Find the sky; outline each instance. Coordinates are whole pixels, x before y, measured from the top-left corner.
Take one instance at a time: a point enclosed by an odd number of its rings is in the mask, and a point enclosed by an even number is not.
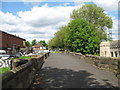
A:
[[[10,1],[6,0],[2,0],[0,3],[1,7],[0,8],[0,30],[4,31],[11,34],[21,37],[31,42],[34,38],[35,39],[38,41],[43,40],[48,41],[54,37],[54,33],[58,31],[61,26],[67,25],[70,21],[70,15],[74,9],[77,9],[81,7],[86,4],[97,4],[97,6],[102,7],[105,11],[105,12],[108,16],[112,17],[113,23],[113,27],[112,29],[108,29],[107,32],[112,31],[112,36],[113,40],[118,40],[120,36],[120,30],[118,34],[118,20],[119,22],[118,13],[118,1],[120,0],[110,0],[112,1],[106,0],[85,0],[81,1],[77,0],[78,1],[74,0],[59,1],[59,0],[55,2],[55,0],[53,2],[52,0],[48,2],[48,0],[41,0],[36,1],[28,0],[19,0],[19,2],[15,0]]]

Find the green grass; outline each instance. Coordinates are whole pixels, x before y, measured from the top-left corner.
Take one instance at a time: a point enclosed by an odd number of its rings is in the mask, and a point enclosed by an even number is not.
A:
[[[98,54],[94,54],[94,56],[101,56]]]
[[[10,70],[10,67],[3,67],[5,68],[0,68],[0,74],[4,73]]]
[[[19,59],[30,59],[32,57],[26,56],[23,56],[19,57]]]
[[[10,58],[7,60],[14,60],[16,58]]]
[[[52,52],[55,53],[61,53],[63,52],[57,51]]]

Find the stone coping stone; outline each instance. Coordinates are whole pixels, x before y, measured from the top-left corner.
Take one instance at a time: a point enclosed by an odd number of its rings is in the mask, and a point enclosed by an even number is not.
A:
[[[29,68],[34,64],[31,62],[27,62],[27,63],[19,66],[11,70],[6,72],[7,73],[3,73],[2,77],[3,81],[1,82],[6,83],[8,83],[6,82],[12,79],[12,78],[16,76],[22,72],[27,68]]]

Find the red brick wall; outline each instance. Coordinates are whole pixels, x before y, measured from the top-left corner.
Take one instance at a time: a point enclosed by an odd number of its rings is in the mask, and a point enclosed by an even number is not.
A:
[[[7,48],[12,48],[13,44],[16,44],[16,47],[17,49],[19,44],[21,48],[25,47],[23,46],[23,42],[24,40],[20,38],[6,33],[2,32],[2,47]]]

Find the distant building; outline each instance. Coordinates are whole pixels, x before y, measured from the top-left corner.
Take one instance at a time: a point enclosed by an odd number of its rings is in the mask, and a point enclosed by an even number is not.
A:
[[[101,42],[100,47],[100,56],[111,57],[120,57],[120,40],[113,40],[115,41],[105,42]]]
[[[33,51],[34,53],[38,53],[37,52],[47,49],[41,44],[43,43],[38,43],[37,45],[33,46],[32,45]]]
[[[25,48],[26,47],[25,42],[27,40],[24,39],[11,34],[9,34],[3,31],[0,31],[0,50],[4,50],[8,53],[6,54],[10,54],[14,53],[19,52],[21,48]]]

